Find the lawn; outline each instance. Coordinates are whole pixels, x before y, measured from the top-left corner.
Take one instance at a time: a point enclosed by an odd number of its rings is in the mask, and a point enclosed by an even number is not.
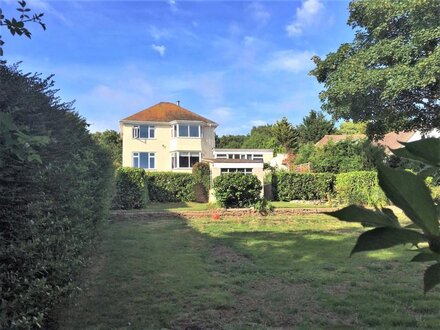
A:
[[[192,220],[173,218],[153,221],[140,214],[133,214],[131,220],[119,221],[115,219],[106,227],[100,247],[82,279],[82,292],[71,300],[69,306],[60,309],[58,316],[60,328],[75,329],[148,329],[170,328],[175,329],[202,329],[206,328],[239,329],[352,327],[357,328],[440,328],[440,290],[436,289],[424,296],[422,289],[422,271],[426,265],[406,262],[414,254],[403,247],[375,253],[366,253],[348,257],[357,235],[362,230],[360,226],[339,222],[322,215],[294,217],[276,217],[222,220],[215,222],[209,219]]]

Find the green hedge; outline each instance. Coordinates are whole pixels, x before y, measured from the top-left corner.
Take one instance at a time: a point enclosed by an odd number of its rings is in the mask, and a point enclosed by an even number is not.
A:
[[[0,63],[0,325],[0,329],[23,328],[46,328],[51,315],[52,308],[75,289],[74,278],[85,261],[84,252],[92,247],[101,223],[107,218],[111,199],[113,170],[109,155],[94,142],[90,135],[86,121],[73,111],[70,103],[63,103],[56,97],[51,79],[41,79],[39,75],[23,74],[16,66],[10,67]]]
[[[169,202],[192,201],[194,200],[194,178],[192,174],[188,173],[158,172],[149,172],[146,176],[149,193],[149,197],[151,201],[160,202]]]
[[[136,168],[123,167],[116,170],[115,185],[115,194],[113,200],[112,207],[115,209],[138,209],[146,207],[149,200],[148,188],[146,182],[148,178],[144,169]]]
[[[242,173],[225,173],[215,178],[213,182],[213,186],[216,199],[223,207],[246,207],[253,206],[256,202],[260,200],[260,195],[262,187],[261,183],[255,175],[250,175]]]
[[[330,173],[303,173],[281,172],[276,172],[272,177],[274,199],[282,201],[299,200],[306,200],[327,199],[333,192],[334,187],[335,175]]]
[[[379,186],[378,183],[377,173],[372,171],[359,171],[355,172],[351,172],[338,174],[336,178],[335,190],[337,198],[341,203],[348,204],[380,205],[385,205],[387,202],[387,198]]]

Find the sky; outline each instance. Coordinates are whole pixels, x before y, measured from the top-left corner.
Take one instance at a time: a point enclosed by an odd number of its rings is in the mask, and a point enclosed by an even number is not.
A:
[[[27,0],[28,6],[35,12],[44,12],[43,22],[48,26],[45,32],[37,24],[29,25],[33,38],[11,37],[3,27],[0,31],[4,41],[4,58],[10,64],[20,61],[22,72],[39,72],[44,77],[53,74],[59,97],[65,102],[75,100],[75,110],[89,122],[91,132],[109,129],[118,130],[120,120],[162,101],[173,102],[180,101],[181,106],[217,122],[217,134],[247,134],[253,126],[272,124],[284,116],[293,124],[300,124],[311,109],[320,110],[319,92],[324,88],[308,72],[315,67],[310,58],[315,55],[322,57],[338,48],[340,44],[352,40],[355,32],[346,24],[348,17],[348,1],[301,0],[295,1],[186,1],[182,0],[142,1],[59,1]],[[16,17],[16,0],[0,0],[0,5],[6,17]]]

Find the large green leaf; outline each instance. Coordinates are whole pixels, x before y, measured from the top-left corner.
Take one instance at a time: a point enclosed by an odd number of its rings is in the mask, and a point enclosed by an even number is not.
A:
[[[404,145],[407,152],[407,158],[411,158],[412,155],[416,160],[421,159],[425,163],[430,165],[440,167],[440,139],[436,138],[427,138],[416,141],[408,143],[401,143]]]
[[[425,293],[433,288],[438,284],[440,283],[440,263],[437,263],[427,268],[424,275],[424,291]]]
[[[409,218],[425,232],[433,235],[437,235],[439,231],[436,209],[429,190],[422,179],[411,173],[406,171],[392,169],[379,164],[378,169],[378,177],[380,186],[390,200],[397,206],[402,209]]]
[[[412,258],[411,261],[412,262],[423,262],[436,261],[440,261],[440,254],[432,252],[421,252],[423,253],[419,253]]]
[[[372,226],[377,227],[400,227],[399,222],[393,217],[379,211],[375,211],[367,209],[363,207],[355,205],[351,205],[340,210],[332,212],[325,212],[329,215],[335,217],[341,221],[352,222],[359,222],[363,224]]]
[[[366,251],[370,251],[384,249],[392,247],[396,245],[409,243],[414,244],[427,241],[427,239],[424,235],[412,230],[400,228],[384,227],[376,228],[363,233],[359,236],[355,246],[351,252],[351,255],[359,252]]]

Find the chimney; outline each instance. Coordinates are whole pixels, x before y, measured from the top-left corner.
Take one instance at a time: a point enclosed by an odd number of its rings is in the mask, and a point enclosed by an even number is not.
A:
[[[180,106],[180,100],[177,100],[176,102],[177,106],[181,107]]]

